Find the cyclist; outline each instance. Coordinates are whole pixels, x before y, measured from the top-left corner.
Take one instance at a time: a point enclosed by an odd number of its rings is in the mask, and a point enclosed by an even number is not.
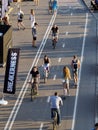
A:
[[[30,72],[30,73],[32,76],[32,83],[35,84],[35,83],[38,84],[37,86],[36,84],[36,89],[38,94],[38,89],[39,83],[40,74],[37,67],[35,65]]]
[[[49,97],[48,101],[51,105],[51,118],[53,118],[53,111],[56,111],[57,113],[57,125],[61,126],[60,125],[61,121],[60,106],[61,105],[63,105],[63,101],[62,101],[61,97],[59,97],[57,92],[55,92],[54,95]]]
[[[44,69],[48,70],[49,73],[50,68],[49,70],[50,63],[50,59],[46,54],[44,57]]]
[[[66,96],[66,92],[68,96],[70,96],[69,87],[69,81],[71,78],[71,74],[69,68],[66,66],[65,65],[63,69],[64,81],[63,88],[64,96]],[[66,91],[67,89],[67,93]]]
[[[53,0],[52,9],[54,13],[57,12],[58,4],[58,0]]]
[[[52,32],[52,41],[54,41],[54,39],[57,43],[58,39],[59,29],[57,25],[55,24],[54,24],[51,30]]]
[[[75,54],[73,57],[73,59],[71,63],[72,68],[73,72],[74,84],[76,86],[77,86],[78,80],[78,71],[80,67],[80,61]]]
[[[95,127],[91,130],[98,130],[98,124],[97,122],[94,126]]]

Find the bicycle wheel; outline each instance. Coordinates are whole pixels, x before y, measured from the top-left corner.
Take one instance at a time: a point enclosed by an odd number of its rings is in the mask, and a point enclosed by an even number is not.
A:
[[[54,39],[52,44],[53,48],[54,50],[56,46],[56,40]]]
[[[35,100],[34,99],[35,91],[34,93],[34,88],[31,88],[31,101]]]
[[[55,110],[53,113],[54,117],[53,118],[53,130],[56,130],[57,126],[57,112]]]

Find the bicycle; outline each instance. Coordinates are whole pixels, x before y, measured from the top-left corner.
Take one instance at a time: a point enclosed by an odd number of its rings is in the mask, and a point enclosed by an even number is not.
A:
[[[53,110],[53,130],[56,130],[57,128],[57,114],[56,110]]]
[[[44,68],[44,83],[46,83],[48,79],[49,74],[49,70],[46,68]]]
[[[34,78],[33,81],[29,82],[27,82],[31,84],[31,100],[32,102],[37,95],[38,93],[38,85],[39,87],[38,79],[36,78]]]
[[[56,48],[57,39],[55,37],[52,41],[53,50],[54,49]]]

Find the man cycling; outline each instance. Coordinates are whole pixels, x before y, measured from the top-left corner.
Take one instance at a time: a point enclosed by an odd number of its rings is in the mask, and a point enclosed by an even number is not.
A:
[[[59,30],[58,26],[55,24],[54,24],[51,30],[52,32],[52,41],[54,41],[54,38],[57,43],[58,39]]]
[[[38,84],[36,86],[37,93],[38,91],[39,81],[40,75],[37,67],[35,65],[30,72],[30,73],[32,76],[32,81],[30,81],[34,84]]]
[[[49,97],[48,101],[51,105],[51,118],[53,118],[53,111],[56,111],[57,113],[57,123],[60,127],[61,120],[60,107],[60,105],[63,105],[63,101],[62,101],[61,97],[59,97],[57,92],[55,92],[54,95]]]
[[[76,86],[77,86],[78,80],[78,71],[80,67],[80,61],[75,54],[73,57],[73,59],[71,63],[72,68],[73,72],[74,84]]]
[[[98,124],[97,122],[94,126],[95,127],[91,130],[98,130]]]

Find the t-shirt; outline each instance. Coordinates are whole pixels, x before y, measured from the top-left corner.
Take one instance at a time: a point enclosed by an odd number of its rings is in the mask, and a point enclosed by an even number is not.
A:
[[[31,70],[30,75],[31,73],[33,78],[34,76],[34,78],[38,76],[39,72],[40,71],[33,72],[35,71]]]
[[[59,109],[60,105],[59,103],[61,103],[61,105],[63,105],[63,101],[62,101],[61,97],[57,96],[51,96],[48,102],[50,102],[51,106],[51,108],[55,108]]]
[[[58,27],[52,27],[52,29],[51,29],[54,34],[57,33],[58,29]]]

